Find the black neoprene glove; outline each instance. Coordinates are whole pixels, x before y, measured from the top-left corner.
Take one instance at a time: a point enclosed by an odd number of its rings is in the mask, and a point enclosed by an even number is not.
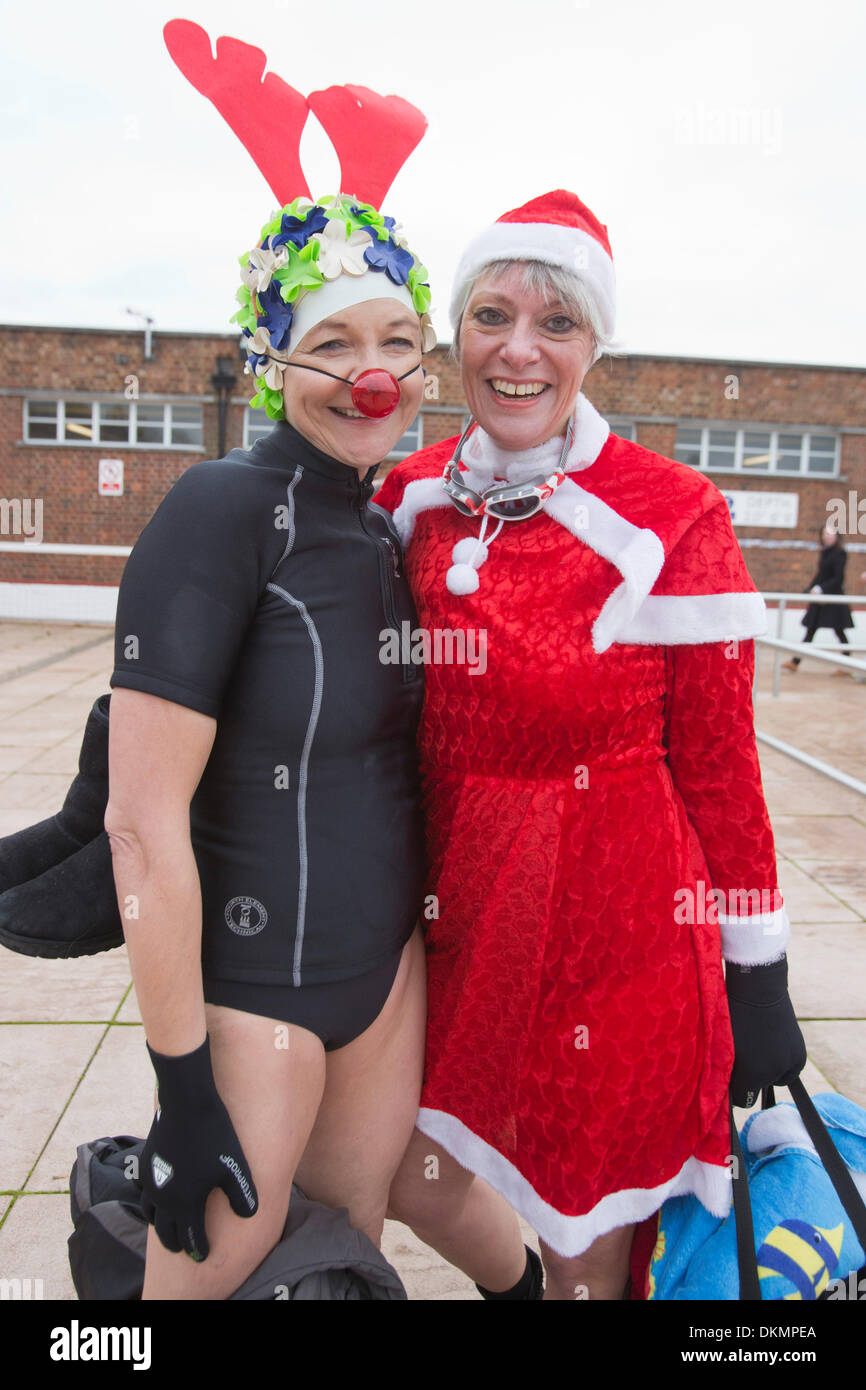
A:
[[[726,962],[726,986],[735,1051],[735,1059],[730,1085],[733,1105],[749,1108],[755,1103],[761,1090],[772,1085],[784,1085],[802,1071],[807,1059],[806,1046],[797,1022],[787,989],[787,959],[784,955],[778,962],[748,967]]]
[[[147,1047],[158,1081],[158,1108],[143,1151],[141,1169],[143,1213],[164,1246],[173,1253],[183,1250],[195,1260],[204,1260],[210,1251],[205,1229],[205,1203],[210,1192],[218,1186],[226,1193],[233,1211],[242,1218],[254,1215],[259,1204],[249,1167],[229,1115],[217,1091],[211,1065],[209,1037],[196,1051],[180,1056],[164,1056]]]

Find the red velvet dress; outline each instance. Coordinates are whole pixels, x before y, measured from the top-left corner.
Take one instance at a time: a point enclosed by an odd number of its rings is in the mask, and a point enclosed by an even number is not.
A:
[[[504,526],[479,571],[478,592],[455,596],[445,584],[456,542],[479,531],[445,496],[439,480],[456,441],[426,449],[393,469],[375,500],[395,515],[422,629],[466,634],[465,660],[456,646],[428,664],[420,739],[430,870],[426,915],[429,1015],[425,1081],[417,1126],[501,1192],[553,1249],[575,1256],[606,1230],[650,1216],[668,1196],[691,1192],[720,1217],[729,1210],[727,1086],[734,1057],[721,958],[759,963],[784,952],[787,928],[753,734],[753,636],[765,629],[764,605],[751,584],[721,495],[708,478],[612,435],[582,396],[579,429],[566,481],[534,519]]]

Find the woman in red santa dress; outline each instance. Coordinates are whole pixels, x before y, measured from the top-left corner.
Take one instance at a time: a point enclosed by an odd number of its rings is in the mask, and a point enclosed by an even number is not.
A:
[[[623,1297],[634,1229],[672,1195],[691,1193],[720,1218],[729,1212],[729,1102],[753,1104],[759,1087],[800,1071],[806,1053],[787,993],[786,920],[753,732],[754,637],[766,629],[764,604],[748,576],[722,495],[707,476],[616,436],[581,391],[584,375],[614,334],[614,275],[607,230],[574,194],[558,190],[507,214],[470,244],[458,268],[450,312],[471,420],[465,436],[423,450],[393,469],[377,497],[400,531],[424,639],[456,659],[428,663],[420,734],[430,870],[426,916],[429,1010],[425,1084],[414,1137],[391,1192],[389,1211],[476,1281],[485,1298],[540,1298],[541,1266],[522,1241],[516,1211],[538,1232],[549,1299]]]

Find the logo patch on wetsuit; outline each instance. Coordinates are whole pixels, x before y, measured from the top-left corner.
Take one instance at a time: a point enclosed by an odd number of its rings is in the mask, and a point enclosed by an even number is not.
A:
[[[257,900],[248,896],[238,896],[227,902],[225,909],[225,918],[227,926],[236,934],[243,936],[249,936],[259,933],[266,925],[268,918],[267,909]]]

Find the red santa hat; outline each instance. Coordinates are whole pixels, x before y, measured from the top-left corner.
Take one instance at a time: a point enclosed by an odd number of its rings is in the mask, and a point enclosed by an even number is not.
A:
[[[594,299],[604,334],[612,338],[615,324],[615,281],[611,249],[606,228],[574,193],[559,188],[506,213],[470,243],[459,262],[453,286],[450,310],[451,326],[456,332],[459,306],[465,286],[481,269],[497,260],[537,261],[569,271],[582,281]]]

